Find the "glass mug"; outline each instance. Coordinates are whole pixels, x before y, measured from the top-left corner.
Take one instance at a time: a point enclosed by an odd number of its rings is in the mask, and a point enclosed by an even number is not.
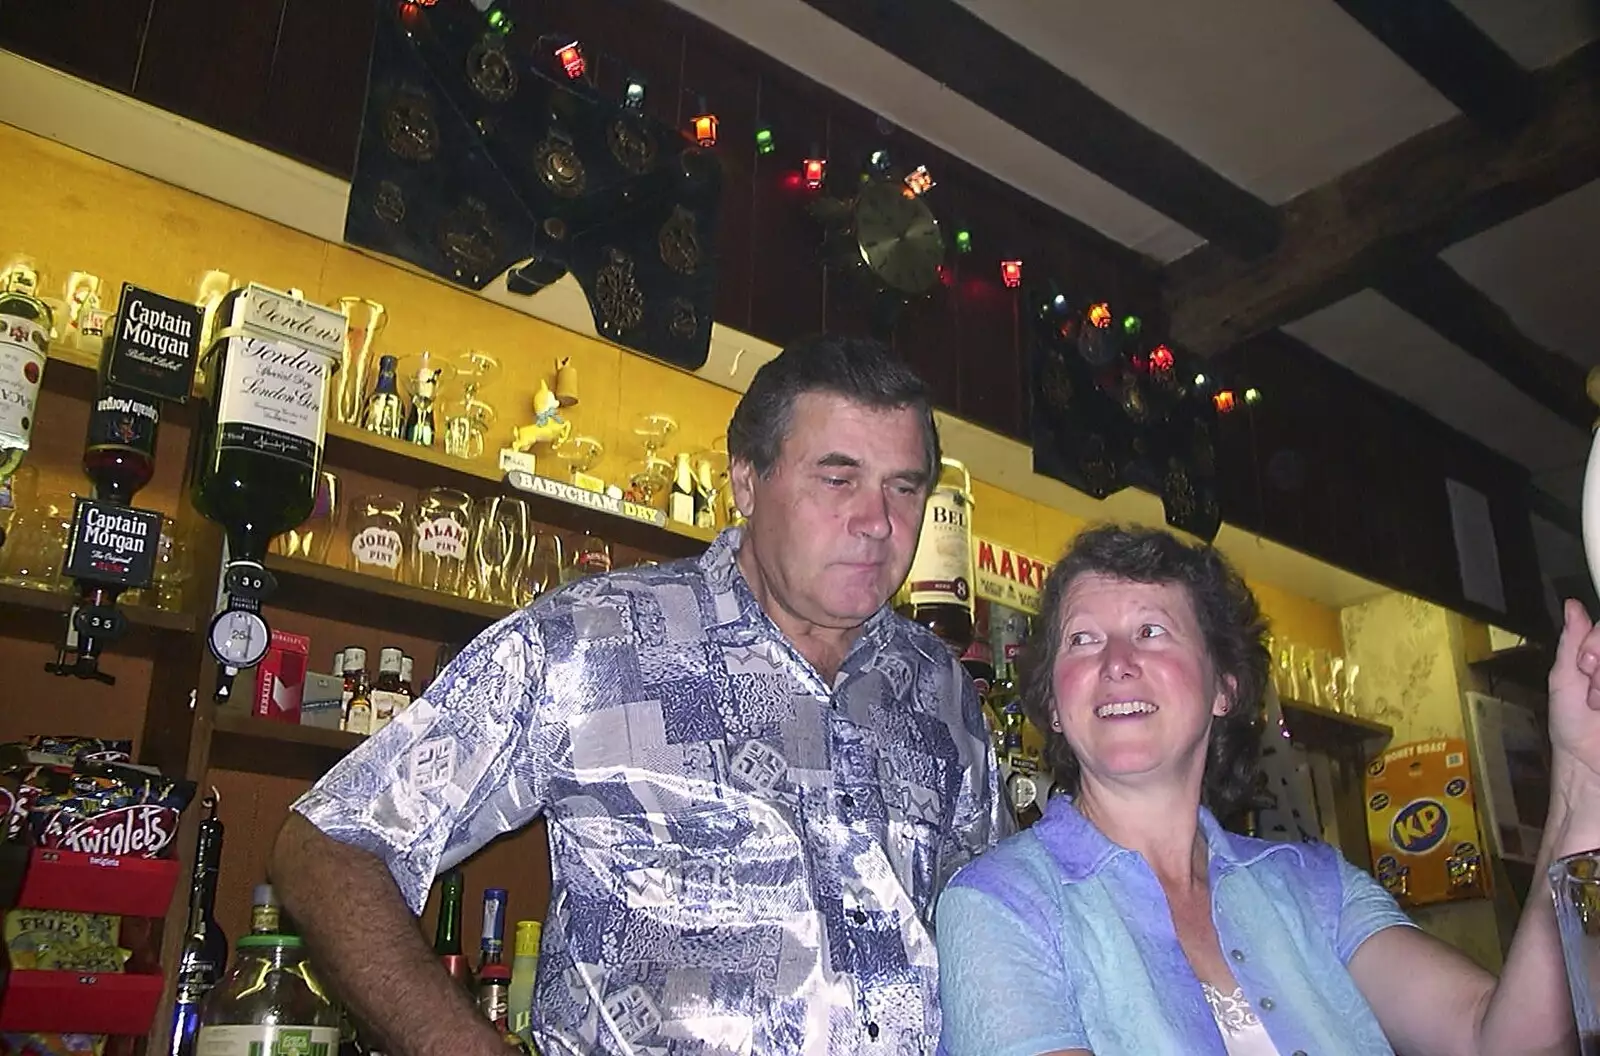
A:
[[[1547,874],[1554,898],[1568,982],[1583,1056],[1597,1056],[1600,1052],[1600,848],[1567,856],[1552,863]]]

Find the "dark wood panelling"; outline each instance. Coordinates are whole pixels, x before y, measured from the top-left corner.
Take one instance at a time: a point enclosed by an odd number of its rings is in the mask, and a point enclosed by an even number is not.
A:
[[[1265,392],[1265,400],[1245,412],[1252,441],[1227,440],[1220,446],[1224,519],[1383,584],[1540,639],[1550,636],[1527,511],[1527,471],[1282,333],[1273,331],[1219,356],[1219,366],[1247,377]],[[1489,499],[1508,610],[1497,613],[1464,598],[1446,484],[1451,478],[1477,490]],[[1224,435],[1241,424],[1231,419],[1223,424]]]
[[[135,97],[242,138],[261,141],[276,55],[288,0],[217,4],[208,0],[155,0],[143,47],[143,57],[134,86]],[[318,107],[295,116],[301,121],[319,120]],[[294,76],[307,77],[311,71],[299,71]]]
[[[130,92],[134,82],[147,22],[156,0],[78,0],[72,3],[44,2],[37,0],[0,0],[0,46],[52,67],[119,91]]]
[[[743,251],[751,282],[747,320],[748,332],[780,344],[823,327],[825,277],[820,262],[816,224],[807,213],[808,204],[817,197],[800,183],[799,165],[811,141],[830,151],[830,124],[827,113],[804,96],[774,89],[770,81],[763,79],[762,115],[783,131],[785,139],[808,144],[798,159],[789,151],[766,161],[760,170],[764,178],[753,179],[747,186],[752,199],[749,242]],[[738,184],[731,184],[728,193],[737,193]]]
[[[262,145],[341,176],[349,176],[355,159],[355,132],[359,127],[366,89],[370,42],[375,28],[375,7],[372,0],[287,0],[272,62],[266,102],[259,125]]]
[[[722,196],[717,235],[718,280],[715,317],[726,325],[742,328],[747,325],[752,277],[748,261],[754,203],[753,188],[757,181],[768,182],[780,179],[784,165],[800,145],[785,137],[783,154],[759,155],[754,138],[759,123],[766,120],[760,113],[765,86],[759,73],[720,38],[688,37],[684,49],[684,81],[715,104],[719,125],[719,155],[723,163],[725,192]]]

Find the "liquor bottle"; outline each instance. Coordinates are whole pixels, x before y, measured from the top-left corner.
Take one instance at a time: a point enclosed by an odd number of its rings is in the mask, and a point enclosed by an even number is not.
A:
[[[199,825],[195,862],[192,875],[187,931],[178,963],[173,1027],[168,1056],[191,1056],[195,1051],[202,1001],[216,984],[227,967],[228,943],[214,916],[216,886],[225,828],[217,816],[218,798],[214,792],[204,800],[208,815]]]
[[[928,498],[918,543],[905,586],[909,603],[899,610],[909,618],[928,627],[945,642],[954,656],[960,657],[973,638],[973,593],[974,575],[971,534],[972,489],[964,464],[946,457],[938,482]]]
[[[699,528],[713,530],[717,527],[716,492],[711,462],[703,459],[697,466],[695,486],[695,525]]]
[[[689,525],[695,524],[695,502],[694,479],[690,464],[689,454],[681,451],[676,458],[674,473],[669,498],[669,515],[672,520]]]
[[[255,935],[284,933],[281,911],[273,885],[264,883],[256,885],[252,898],[250,934]]]
[[[371,717],[371,733],[376,734],[386,726],[406,705],[407,701],[401,689],[401,674],[403,655],[401,649],[390,647],[380,649],[379,675],[370,693]]]
[[[403,655],[401,663],[401,691],[408,707],[417,695],[413,680],[414,674],[414,665],[413,658],[408,655]]]
[[[461,933],[464,887],[464,873],[458,868],[451,868],[441,878],[441,899],[434,943],[434,954],[440,958],[450,976],[470,991],[471,987],[470,973],[466,958],[462,953]]]
[[[340,1015],[308,959],[301,937],[289,935],[251,935],[241,938],[235,961],[205,1004],[195,1050],[201,1056],[288,1056],[333,1056],[340,1043]]]
[[[437,424],[435,410],[437,387],[440,370],[424,367],[418,370],[414,378],[412,401],[405,418],[403,433],[405,440],[420,446],[433,447],[437,433]]]
[[[29,446],[41,381],[46,364],[53,321],[52,309],[37,296],[39,274],[27,260],[15,260],[0,273],[0,482],[11,476],[20,464]]]
[[[345,650],[344,691],[348,696],[344,704],[344,729],[349,732],[365,736],[372,732],[372,717],[373,711],[370,696],[370,688],[366,667],[366,650],[360,647],[349,647]]]
[[[527,1041],[531,1026],[531,1011],[536,983],[542,923],[536,920],[517,921],[515,932],[512,976],[507,995],[507,1015],[509,1029]]]
[[[508,1009],[507,1004],[512,971],[504,960],[504,938],[507,891],[503,888],[488,888],[484,890],[482,926],[480,933],[480,961],[476,976],[476,998],[479,1011],[503,1033],[507,1030]]]
[[[397,439],[401,437],[406,418],[397,385],[396,357],[385,355],[380,357],[379,370],[374,389],[363,410],[361,422],[364,429],[379,435]]]
[[[270,642],[270,632],[259,610],[275,584],[263,564],[271,539],[303,523],[313,509],[320,481],[330,376],[339,360],[348,324],[342,313],[305,302],[296,291],[286,293],[253,284],[227,293],[218,307],[214,341],[201,360],[203,379],[188,461],[192,501],[200,513],[225,528],[228,561],[222,580],[228,603],[208,629],[208,645],[218,664],[217,700],[228,699],[236,673],[262,660]]]
[[[92,406],[82,464],[84,473],[92,483],[96,499],[122,505],[131,505],[134,494],[154,476],[157,440],[160,422],[160,409],[157,401],[102,380],[98,397]]]

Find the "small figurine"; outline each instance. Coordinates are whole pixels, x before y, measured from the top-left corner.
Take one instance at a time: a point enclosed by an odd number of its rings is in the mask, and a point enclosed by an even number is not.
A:
[[[534,423],[516,428],[511,446],[517,451],[526,452],[541,443],[556,444],[567,441],[573,426],[559,415],[560,405],[556,396],[542,379],[533,400],[535,415]]]

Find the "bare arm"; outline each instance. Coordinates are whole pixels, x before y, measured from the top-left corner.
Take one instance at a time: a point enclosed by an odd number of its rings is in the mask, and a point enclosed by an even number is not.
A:
[[[1586,824],[1573,817],[1571,782],[1562,782],[1559,773],[1543,843],[1529,895],[1499,981],[1450,945],[1412,928],[1388,928],[1363,943],[1349,963],[1353,977],[1373,1008],[1391,1043],[1405,1056],[1539,1056],[1570,1053],[1575,1043],[1575,1030],[1553,907],[1543,879],[1550,860],[1600,844],[1600,819],[1591,808]],[[1586,803],[1600,803],[1600,789],[1590,789]]]
[[[380,1033],[384,1051],[395,1056],[502,1056],[508,1049],[490,1023],[474,1008],[466,993],[447,973],[427,945],[387,868],[374,856],[326,836],[302,816],[292,811],[275,842],[269,872],[285,908],[304,934],[319,971],[358,1019]]]
[[[1352,957],[1349,968],[1392,1043],[1405,1056],[1535,1056],[1571,1053],[1575,1047],[1575,1028],[1553,903],[1544,882],[1549,863],[1563,856],[1600,846],[1600,683],[1600,636],[1576,603],[1568,601],[1565,626],[1550,677],[1550,719],[1553,748],[1552,795],[1530,892],[1498,983],[1489,974],[1448,945],[1407,928],[1390,928],[1371,937]]]

